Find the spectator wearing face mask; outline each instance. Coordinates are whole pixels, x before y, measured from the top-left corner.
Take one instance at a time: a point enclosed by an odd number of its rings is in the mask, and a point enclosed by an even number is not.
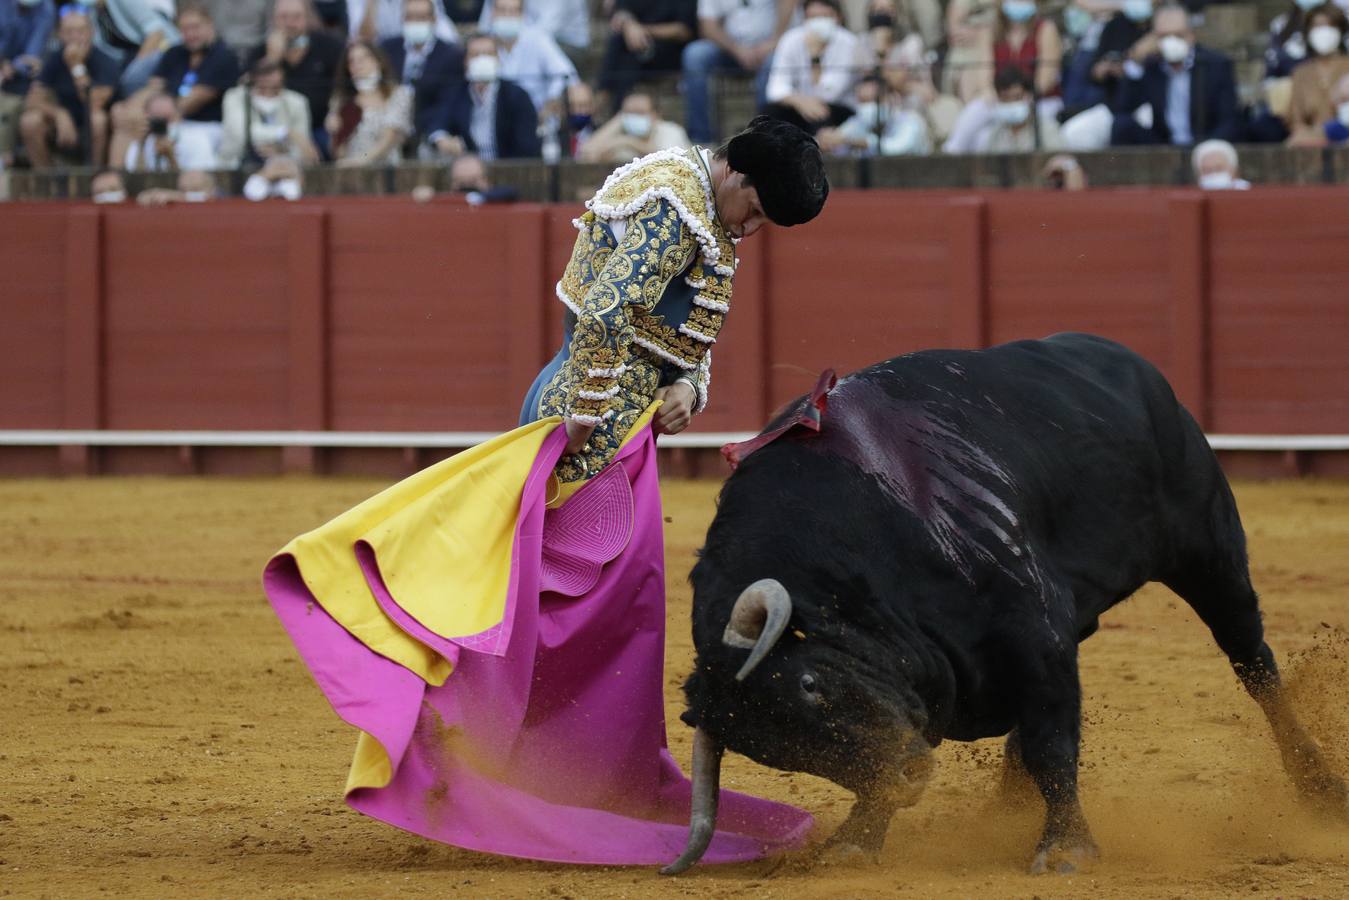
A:
[[[201,130],[209,136],[214,147],[219,142],[223,92],[238,83],[239,75],[237,57],[217,36],[212,20],[205,7],[193,2],[184,2],[179,8],[177,24],[183,43],[166,51],[145,88],[112,108],[114,132],[110,154],[112,160],[123,160],[130,144],[143,139],[147,135],[148,123],[144,115],[145,103],[150,95],[166,93],[174,97],[185,128]]]
[[[540,29],[547,33],[566,50],[574,51],[586,49],[591,44],[589,0],[524,0],[523,15],[526,24]],[[477,19],[479,31],[489,31],[495,14],[496,0],[486,0]]]
[[[108,140],[108,107],[117,83],[118,71],[116,62],[93,45],[92,24],[81,6],[62,15],[58,29],[60,48],[48,55],[30,86],[20,118],[19,127],[29,159],[34,168],[45,168],[53,164],[52,149],[58,150],[67,160],[82,164],[102,164]]]
[[[1037,114],[1032,91],[1032,83],[1024,69],[1018,66],[1006,66],[997,73],[994,84],[997,100],[992,112],[992,125],[985,134],[979,148],[981,152],[1001,154],[1024,153],[1040,150],[1056,151],[1062,146],[1056,118],[1049,114]]]
[[[1250,184],[1239,177],[1239,165],[1237,151],[1230,142],[1215,139],[1202,142],[1195,147],[1190,157],[1197,185],[1203,190],[1249,190]]]
[[[501,79],[497,39],[489,34],[475,34],[466,41],[466,59],[465,82],[446,96],[432,116],[428,142],[441,156],[452,157],[469,151],[488,161],[512,158],[538,158],[541,153],[537,114],[528,94],[519,86],[508,80]]]
[[[756,75],[756,93],[762,105],[772,53],[779,38],[786,32],[798,5],[796,0],[698,0],[698,17],[700,38],[687,45],[682,52],[683,91],[686,104],[686,121],[689,135],[699,144],[711,143],[718,133],[711,116],[711,76],[716,73],[729,72]]]
[[[578,157],[586,142],[594,135],[596,128],[594,116],[595,112],[595,102],[592,90],[585,82],[577,80],[568,85],[565,96],[568,115],[566,132],[569,142],[566,154],[572,158]]]
[[[464,52],[458,43],[450,44],[435,38],[434,0],[404,0],[403,35],[382,42],[381,47],[395,73],[399,73],[403,85],[410,87],[414,93],[414,120],[417,134],[423,136],[430,133],[432,113],[440,103],[444,94],[455,89],[463,78]]]
[[[626,162],[659,150],[677,148],[687,148],[692,145],[689,136],[682,127],[661,117],[651,94],[641,91],[633,91],[625,99],[619,113],[598,129],[581,151],[580,160],[587,162]]]
[[[851,93],[859,78],[875,65],[867,43],[842,27],[838,0],[807,0],[804,7],[805,22],[783,35],[774,54],[766,91],[768,103],[763,114],[789,122],[813,135],[822,127],[836,127],[852,116]]]
[[[489,30],[498,40],[501,78],[516,83],[527,91],[539,115],[560,113],[560,98],[568,84],[578,79],[575,66],[549,33],[541,28],[528,24],[524,16],[522,0],[495,0],[493,12],[483,15],[489,22]]]
[[[1070,48],[1065,59],[1062,81],[1063,119],[1068,118],[1075,114],[1105,102],[1105,89],[1093,77],[1092,71],[1102,35],[1107,24],[1106,19],[1090,12],[1074,0],[1063,11],[1064,29]]]
[[[331,95],[344,54],[343,43],[322,29],[312,16],[309,0],[276,0],[271,19],[271,26],[263,42],[248,54],[246,68],[251,72],[257,63],[263,60],[280,65],[286,90],[301,94],[307,101],[312,130],[311,135],[316,145],[326,153],[327,134],[320,128],[328,110]]]
[[[121,164],[127,172],[178,171],[188,169],[205,170],[217,168],[217,159],[212,138],[199,129],[185,127],[180,113],[172,97],[165,94],[157,94],[147,98],[145,112],[149,131],[143,139],[129,145]]]
[[[378,45],[384,41],[401,37],[404,15],[404,0],[346,0],[349,29],[349,40],[365,42]],[[445,11],[442,0],[432,0],[434,6],[435,36],[438,40],[448,43],[458,42],[458,33]]]
[[[254,173],[248,178],[243,187],[243,196],[251,201],[260,202],[270,199],[297,200],[302,197],[301,171],[298,163],[293,157],[277,155],[268,158],[260,170]]]
[[[250,168],[258,168],[271,158],[284,157],[309,166],[318,162],[318,153],[310,137],[312,130],[307,101],[301,94],[285,89],[280,65],[264,59],[253,67],[248,84],[233,88],[225,94],[223,130],[218,163],[221,168],[236,169],[245,164]]]
[[[384,55],[372,44],[357,41],[347,48],[345,60],[331,103],[325,126],[332,136],[332,144],[337,164],[344,167],[396,165],[402,160],[402,145],[413,130],[413,94],[410,88],[399,83]]]
[[[859,83],[856,93],[857,105],[855,113],[836,128],[822,128],[817,135],[819,146],[826,152],[873,156],[920,155],[931,152],[931,142],[926,121],[921,114],[906,107],[898,95],[892,95],[881,78],[869,75]]]
[[[1293,72],[1288,122],[1290,133],[1287,143],[1292,146],[1322,146],[1327,142],[1323,124],[1335,117],[1337,112],[1331,96],[1335,84],[1349,72],[1349,57],[1345,54],[1344,41],[1349,24],[1344,13],[1333,3],[1326,3],[1308,12],[1304,33],[1309,58]]]
[[[115,205],[127,202],[128,196],[123,178],[119,171],[112,169],[103,169],[96,173],[91,181],[91,198],[93,203],[101,205]]]
[[[1189,146],[1211,138],[1239,140],[1241,133],[1232,60],[1222,54],[1196,44],[1185,8],[1165,5],[1154,13],[1152,31],[1132,48],[1123,68],[1125,77],[1120,97],[1121,113],[1116,116],[1112,128],[1112,143],[1118,145],[1141,144],[1165,144]]]
[[[600,106],[606,110],[618,107],[628,92],[641,77],[679,71],[683,47],[697,36],[697,0],[614,0],[609,25],[611,31],[597,81],[601,96]]]
[[[55,8],[43,0],[0,0],[0,166],[6,167],[13,164],[20,118],[26,93],[42,64],[41,60],[56,22]]]
[[[880,74],[886,88],[890,104],[921,116],[925,123],[929,144],[936,145],[947,138],[962,108],[958,100],[948,95],[938,94],[926,54],[917,35],[911,34],[893,46],[883,61]]]
[[[874,55],[879,59],[884,57],[897,42],[915,36],[925,47],[934,48],[945,42],[942,4],[936,0],[844,0],[845,23],[852,30],[863,35],[871,42]]]
[[[1036,0],[1001,0],[995,21],[993,52],[993,69],[989,76],[1010,67],[1018,68],[1031,79],[1036,99],[1059,97],[1062,66],[1062,40],[1057,26],[1052,19],[1041,15]]]

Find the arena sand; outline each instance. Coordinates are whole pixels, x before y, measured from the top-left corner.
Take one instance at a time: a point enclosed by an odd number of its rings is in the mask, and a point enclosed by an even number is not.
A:
[[[800,857],[705,869],[671,881],[646,868],[569,867],[500,859],[436,845],[357,815],[339,800],[355,734],[331,713],[262,597],[258,573],[275,548],[381,488],[374,480],[134,480],[0,481],[0,685],[5,701],[0,737],[0,896],[366,897],[391,895],[588,898],[645,897],[1349,897],[1349,828],[1317,821],[1295,803],[1263,721],[1194,614],[1166,590],[1151,587],[1107,616],[1082,653],[1085,711],[1082,792],[1104,858],[1091,873],[1068,877],[1023,875],[1040,824],[1039,812],[1006,813],[991,803],[1002,751],[997,741],[942,746],[937,776],[919,805],[896,816],[880,865],[810,867]],[[1349,482],[1238,485],[1270,639],[1285,666],[1306,720],[1345,775],[1349,765]],[[690,666],[688,568],[713,510],[714,483],[667,483],[669,591],[666,711],[675,755],[687,761],[690,731],[678,722],[678,685]],[[730,787],[797,803],[816,813],[824,836],[847,812],[847,794],[812,777],[774,772],[731,756],[723,780]]]

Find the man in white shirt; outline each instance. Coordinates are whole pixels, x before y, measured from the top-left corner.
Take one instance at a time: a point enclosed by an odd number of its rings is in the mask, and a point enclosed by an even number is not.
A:
[[[172,97],[166,94],[151,95],[144,108],[150,130],[143,140],[129,144],[122,167],[128,171],[166,171],[211,170],[217,168],[216,146],[220,136],[220,123],[185,122]]]
[[[523,13],[526,24],[536,27],[546,32],[565,49],[578,50],[588,48],[590,41],[590,24],[589,5],[587,0],[525,0]],[[481,31],[490,31],[496,5],[495,0],[485,0],[478,23]]]
[[[645,91],[635,90],[625,97],[619,113],[598,129],[582,147],[577,158],[584,162],[599,162],[622,163],[660,150],[688,148],[692,144],[684,129],[676,123],[663,119],[660,115],[653,96]]]
[[[851,93],[858,79],[875,64],[867,42],[843,28],[839,0],[807,0],[804,6],[805,22],[782,36],[774,52],[766,92],[767,105],[764,114],[793,124],[811,134],[826,126],[836,127],[852,116]]]
[[[520,85],[529,94],[537,112],[544,113],[547,103],[558,100],[568,84],[578,78],[576,68],[551,35],[542,29],[528,24],[524,14],[522,0],[496,0],[494,12],[490,17],[488,32],[496,36],[500,50],[500,77]]]
[[[682,55],[683,89],[686,102],[686,122],[690,137],[699,144],[713,143],[717,136],[710,112],[710,76],[715,72],[734,72],[756,74],[756,93],[759,105],[763,104],[769,62],[776,44],[791,23],[797,4],[794,0],[698,0],[698,17],[700,38],[685,47]]]
[[[404,6],[403,0],[346,0],[350,40],[365,40],[377,44],[392,38],[401,38],[403,30]],[[441,0],[432,0],[435,14],[435,39],[453,44],[458,41],[457,31],[445,11]]]

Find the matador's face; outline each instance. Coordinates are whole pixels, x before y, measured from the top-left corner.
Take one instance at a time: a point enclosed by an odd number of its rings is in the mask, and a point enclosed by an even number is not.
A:
[[[725,177],[716,185],[715,202],[718,218],[729,234],[738,239],[750,236],[768,222],[761,205],[756,188],[745,183],[745,175],[728,168]]]

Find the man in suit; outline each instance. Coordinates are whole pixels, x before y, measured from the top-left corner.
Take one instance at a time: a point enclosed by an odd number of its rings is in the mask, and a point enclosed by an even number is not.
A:
[[[417,135],[425,136],[431,133],[431,118],[443,95],[453,91],[463,79],[464,54],[458,45],[437,39],[435,32],[435,9],[432,0],[404,0],[403,36],[385,40],[380,45],[403,84],[411,86],[415,95],[414,118]]]
[[[1118,109],[1112,130],[1112,145],[1165,144],[1188,146],[1213,138],[1236,142],[1241,137],[1241,122],[1236,99],[1235,79],[1232,61],[1222,54],[1196,45],[1185,8],[1167,5],[1155,11],[1152,31],[1133,46],[1125,62]]]
[[[537,115],[529,95],[517,84],[499,78],[498,40],[491,35],[475,34],[466,41],[465,81],[456,88],[447,92],[430,117],[428,144],[443,156],[456,156],[464,152],[472,152],[489,161],[512,158],[538,158],[541,154]]]

